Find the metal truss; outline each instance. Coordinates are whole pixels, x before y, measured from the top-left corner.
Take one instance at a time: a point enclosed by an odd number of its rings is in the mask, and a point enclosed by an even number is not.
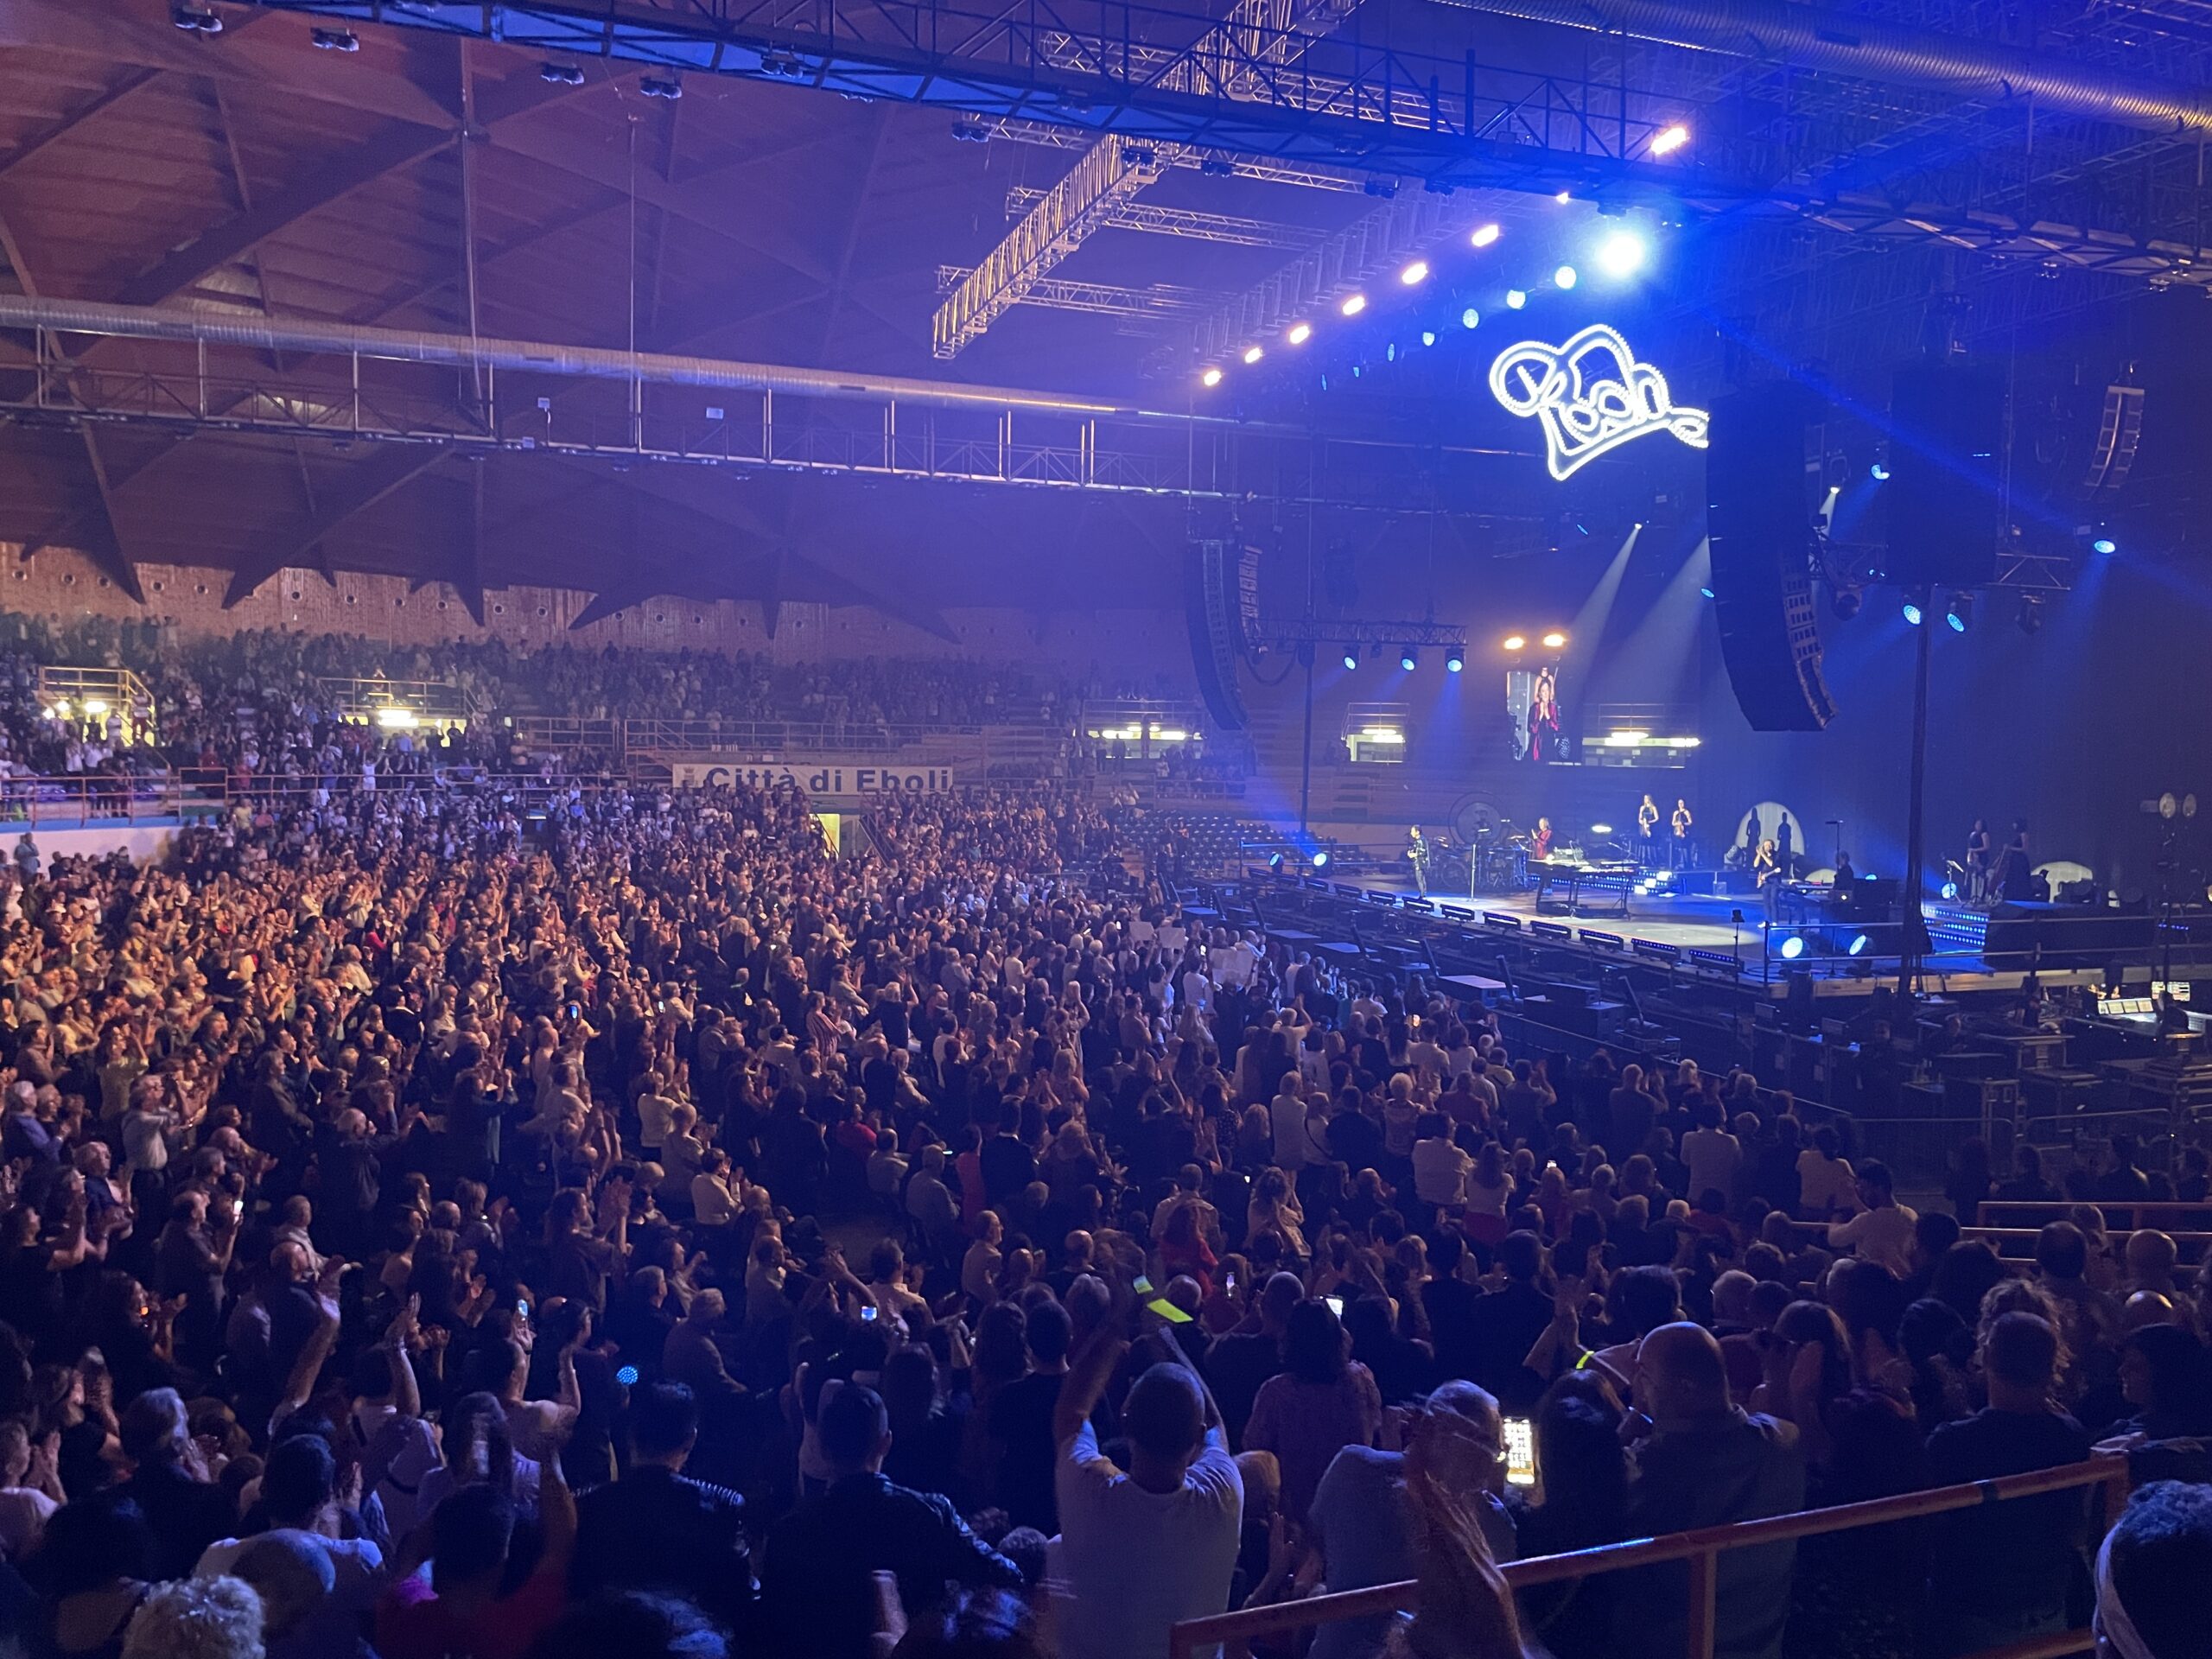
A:
[[[1167,146],[1161,155],[1164,165],[1262,182],[1341,193],[1365,193],[1370,180],[1349,170],[1290,166],[1226,151],[1187,145]],[[1088,149],[1092,141],[1081,130],[1035,121],[1007,118],[982,124],[982,136],[1043,148],[1077,151]]]
[[[1203,290],[1159,283],[1140,288],[1092,283],[1052,276],[1031,285],[1020,302],[1029,306],[1108,316],[1155,324],[1205,310],[1217,296]],[[956,291],[972,275],[969,267],[941,264],[937,270],[938,289],[942,293]]]
[[[1296,249],[1311,245],[1325,234],[1249,217],[1166,207],[1139,200],[1123,203],[1103,220],[1100,228],[1156,233],[1186,240],[1241,246]],[[1048,193],[1019,187],[1007,192],[1007,208],[1010,216],[1027,213]]]
[[[1342,619],[1328,620],[1309,615],[1289,621],[1262,626],[1258,631],[1261,648],[1287,652],[1319,645],[1379,645],[1446,649],[1466,646],[1469,633],[1465,626],[1428,620],[1418,621]]]
[[[65,425],[92,431],[105,424],[389,449],[391,478],[402,481],[446,456],[537,454],[632,465],[652,462],[1086,492],[1350,512],[1436,512],[1481,528],[1533,520],[1541,496],[1513,486],[1528,460],[1510,452],[1406,442],[1095,404],[1032,402],[978,388],[958,401],[868,386],[865,376],[820,394],[648,378],[626,383],[569,378],[548,347],[544,372],[484,370],[482,398],[458,407],[449,365],[330,350],[274,368],[270,355],[233,346],[149,349],[167,365],[107,369],[61,353],[57,340],[130,337],[76,327],[37,330],[29,357],[0,362],[0,423]]]
[[[489,40],[561,56],[606,57],[829,90],[860,99],[923,103],[963,118],[1039,121],[1158,148],[1176,145],[1236,152],[1295,167],[1374,171],[1455,186],[1497,185],[1546,191],[1595,188],[1707,201],[1743,200],[1761,194],[1756,181],[1726,178],[1684,157],[1663,165],[1641,159],[1659,124],[1618,87],[1319,35],[1249,14],[1200,54],[1178,44],[1206,35],[1221,21],[1179,0],[1086,0],[1060,7],[1006,7],[991,0],[886,0],[827,9],[814,0],[251,0],[264,7],[355,22],[382,22]],[[1161,51],[1179,67],[1171,85],[1162,82]]]
[[[1192,332],[1192,351],[1201,360],[1271,340],[1293,323],[1313,317],[1384,270],[1493,216],[1478,200],[1420,192],[1399,195],[1323,241],[1253,289],[1201,319]]]

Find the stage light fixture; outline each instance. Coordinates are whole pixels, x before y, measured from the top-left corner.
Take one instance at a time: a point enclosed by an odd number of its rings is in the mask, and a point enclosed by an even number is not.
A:
[[[1246,348],[1243,355],[1243,360],[1247,366],[1255,365],[1262,359],[1264,354],[1262,347],[1256,343]]]
[[[1784,939],[1780,948],[1780,954],[1785,961],[1795,961],[1802,957],[1807,950],[1807,943],[1803,936],[1793,935]]]
[[[1359,660],[1357,645],[1347,645],[1344,651],[1342,658],[1344,667],[1349,671],[1357,669]]]
[[[1459,647],[1452,647],[1447,651],[1444,664],[1448,673],[1459,674],[1464,669],[1464,650]]]
[[[1579,280],[1578,272],[1573,265],[1563,264],[1555,270],[1554,279],[1556,286],[1564,290],[1574,289]]]
[[[1478,248],[1486,247],[1498,241],[1501,232],[1500,226],[1495,223],[1488,223],[1474,230],[1470,238],[1472,246]]]
[[[1400,661],[1402,669],[1409,671],[1415,668],[1417,662],[1417,654],[1414,648],[1409,645],[1402,647]]]
[[[1292,326],[1287,333],[1287,339],[1291,345],[1301,345],[1311,337],[1312,328],[1310,324],[1301,321]]]
[[[1957,882],[1947,880],[1942,885],[1939,896],[1946,900],[1955,900],[1958,898],[1960,890]]]
[[[1569,190],[1562,189],[1555,194],[1554,200],[1559,204],[1565,205],[1572,200],[1572,195]]]
[[[1329,862],[1330,855],[1326,850],[1317,850],[1312,855],[1311,861],[1312,866],[1316,868],[1325,868]]]
[[[1208,366],[1201,375],[1202,385],[1209,389],[1219,385],[1223,378],[1223,371],[1217,366]]]
[[[1509,289],[1505,296],[1505,302],[1510,309],[1518,310],[1523,308],[1527,302],[1527,295],[1525,291],[1518,289]]]
[[[2091,542],[2091,550],[2098,554],[2109,556],[2117,552],[2117,543],[2108,537],[2101,536]]]
[[[1284,855],[1278,850],[1269,856],[1268,866],[1271,871],[1280,871],[1284,862]]]
[[[1709,601],[1715,599],[1714,590],[1709,586],[1702,586],[1699,590],[1700,596],[1704,599]]]
[[[1859,615],[1863,605],[1863,591],[1856,587],[1838,587],[1832,591],[1830,603],[1833,613],[1839,621],[1848,622]]]
[[[1686,126],[1677,124],[1669,126],[1653,137],[1649,147],[1651,155],[1661,156],[1670,154],[1688,144],[1690,135]]]
[[[311,43],[315,49],[330,50],[350,54],[359,51],[359,39],[352,30],[342,29],[317,28],[311,30]]]
[[[1847,954],[1854,958],[1865,955],[1872,942],[1867,935],[1861,933],[1853,937],[1847,947]]]
[[[1479,313],[1476,308],[1471,306],[1463,310],[1460,316],[1461,326],[1465,329],[1471,330],[1478,327],[1480,320]]]
[[[171,14],[173,25],[181,30],[214,35],[223,32],[224,23],[219,15],[205,7],[189,4],[178,4],[172,7]]]
[[[2031,637],[2039,632],[2044,620],[2042,601],[2037,594],[2023,594],[2016,623],[2022,632]]]
[[[1416,259],[1400,270],[1398,280],[1405,286],[1414,286],[1425,280],[1429,274],[1429,266],[1426,261]]]
[[[548,60],[541,64],[540,73],[541,79],[549,84],[575,86],[582,85],[586,78],[581,66]],[[767,67],[764,58],[763,67]]]
[[[1916,626],[1921,626],[1923,617],[1922,607],[1916,601],[1908,600],[1902,607],[1902,614],[1908,624]]]
[[[1974,594],[1970,591],[1961,590],[1950,594],[1947,606],[1945,619],[1947,624],[1953,632],[1962,634],[1967,631],[1972,620]]]
[[[1556,650],[1563,647],[1567,643],[1567,637],[1564,632],[1555,630],[1545,633],[1541,639],[1541,643],[1546,648]]]
[[[668,100],[680,99],[683,94],[681,82],[673,77],[661,77],[647,76],[640,79],[639,89],[642,96]]]
[[[1525,637],[1519,634],[1512,634],[1506,637],[1502,642],[1503,649],[1510,652],[1516,652],[1524,649],[1527,644]]]
[[[1363,295],[1355,293],[1345,299],[1342,303],[1340,308],[1341,315],[1350,317],[1357,315],[1366,308],[1367,300]]]
[[[1385,355],[1385,363],[1391,363],[1395,361],[1397,354],[1397,347],[1395,340],[1386,344]]]
[[[1425,347],[1433,347],[1436,343],[1438,337],[1434,331],[1424,329],[1420,336],[1421,344]]]
[[[1878,482],[1887,481],[1891,475],[1889,468],[1878,460],[1870,466],[1870,475],[1873,480]]]
[[[1601,270],[1608,276],[1617,280],[1624,280],[1634,275],[1644,264],[1649,249],[1643,237],[1632,230],[1615,229],[1607,233],[1599,245],[1596,257]]]

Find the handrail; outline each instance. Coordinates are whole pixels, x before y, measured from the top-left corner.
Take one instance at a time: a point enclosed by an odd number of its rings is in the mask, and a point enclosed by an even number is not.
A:
[[[1517,1589],[1610,1572],[1683,1561],[1692,1566],[1692,1611],[1685,1659],[1712,1659],[1713,1597],[1719,1554],[1728,1550],[1783,1543],[1824,1534],[1977,1508],[1989,1503],[2100,1485],[2111,1488],[2113,1514],[2125,1499],[2129,1477],[2126,1458],[2103,1457],[2043,1471],[1613,1544],[1505,1564],[1501,1570],[1509,1586]],[[1192,1659],[1199,1650],[1221,1643],[1225,1659],[1245,1659],[1251,1641],[1338,1620],[1409,1611],[1418,1604],[1419,1581],[1408,1580],[1257,1609],[1243,1610],[1179,1623],[1170,1629],[1169,1659]],[[2045,1659],[2088,1645],[2086,1631],[2077,1646],[2045,1647],[2054,1636],[1975,1658]]]
[[[2059,1199],[2047,1200],[1981,1200],[1977,1208],[1977,1224],[1986,1226],[2001,1226],[2005,1217],[2017,1217],[2024,1212],[2042,1213],[2047,1222],[2069,1219],[2071,1212],[2081,1208],[2094,1208],[2104,1216],[2107,1229],[2115,1231],[2139,1230],[2149,1217],[2212,1215],[2212,1198],[2196,1201],[2175,1200],[2110,1201]],[[2126,1216],[2128,1223],[2123,1229],[2115,1220],[2115,1216]]]

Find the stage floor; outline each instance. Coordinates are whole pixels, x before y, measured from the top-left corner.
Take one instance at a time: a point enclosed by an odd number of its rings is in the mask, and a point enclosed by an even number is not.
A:
[[[1866,995],[1876,982],[1896,982],[1897,959],[1820,956],[1787,963],[1778,954],[1782,939],[1802,931],[1791,923],[1775,923],[1772,950],[1766,948],[1764,907],[1733,895],[1629,895],[1627,918],[1619,915],[1614,894],[1573,914],[1549,898],[1541,912],[1534,892],[1464,895],[1433,888],[1427,895],[1434,903],[1516,916],[1525,924],[1539,919],[1571,927],[1578,935],[1586,928],[1616,936],[1737,957],[1751,971],[1745,987],[1783,997],[1793,969],[1810,973],[1816,997]],[[1977,957],[1947,952],[1929,958],[1923,971],[1928,988],[1947,992],[2018,990],[2028,976],[2024,971],[1993,969]],[[1332,884],[1402,897],[1414,895],[1411,881],[1394,874],[1332,879]],[[2039,977],[2046,988],[2101,983],[2101,969],[2044,969]],[[1744,918],[1739,925],[1731,918],[1739,910]]]

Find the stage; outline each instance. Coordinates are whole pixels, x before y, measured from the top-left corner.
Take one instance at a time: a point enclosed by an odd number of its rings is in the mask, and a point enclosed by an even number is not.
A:
[[[1535,889],[1469,896],[1431,888],[1425,897],[1433,912],[1407,904],[1421,898],[1408,879],[1392,874],[1332,879],[1303,876],[1289,885],[1307,897],[1329,897],[1363,906],[1350,915],[1363,918],[1370,906],[1407,922],[1442,923],[1465,929],[1472,950],[1509,940],[1527,947],[1587,951],[1600,960],[1630,958],[1645,968],[1733,981],[1748,991],[1776,999],[1787,997],[1793,976],[1808,976],[1816,998],[1846,998],[1869,995],[1877,984],[1895,984],[1899,964],[1894,954],[1851,956],[1836,925],[1768,920],[1763,906],[1747,895],[1626,894],[1626,917],[1620,914],[1620,894],[1609,891],[1572,912],[1548,895],[1540,910]],[[1940,948],[1923,961],[1925,988],[1945,994],[2018,990],[2030,976],[2024,969],[1993,969],[1975,953]],[[2045,988],[2101,983],[2101,969],[2044,969],[2037,976]],[[1257,869],[1247,872],[1262,893],[1287,890],[1281,878]],[[1305,930],[1268,925],[1294,944],[1307,944],[1315,937]],[[1808,941],[1802,955],[1785,958],[1783,948],[1791,938]],[[1942,916],[1931,913],[1929,923],[1942,944]],[[1731,957],[1739,964],[1733,976],[1727,970]],[[1638,950],[1638,942],[1659,950]]]

